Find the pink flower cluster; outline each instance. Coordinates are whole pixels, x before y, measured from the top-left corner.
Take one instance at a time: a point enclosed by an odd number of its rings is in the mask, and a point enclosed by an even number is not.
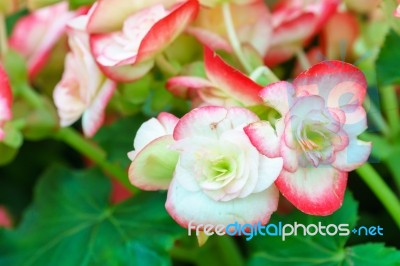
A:
[[[129,154],[132,163],[128,174],[133,185],[146,190],[169,189],[166,207],[171,216],[185,228],[191,220],[193,224],[227,224],[234,221],[245,223],[268,222],[270,216],[277,208],[279,195],[278,190],[294,205],[303,212],[314,215],[329,215],[341,207],[347,182],[348,173],[363,164],[369,157],[372,144],[356,139],[367,127],[365,110],[362,105],[366,92],[366,81],[362,72],[350,64],[334,60],[320,63],[303,72],[291,83],[283,81],[270,84],[263,88],[227,64],[209,49],[205,47],[205,59],[207,79],[188,77],[175,77],[169,81],[168,88],[178,95],[189,96],[198,106],[180,119],[168,113],[163,113],[143,124],[136,135],[133,152]],[[244,107],[260,103],[279,112],[280,117],[272,121],[263,120]]]
[[[128,155],[132,162],[128,173],[132,184],[144,190],[169,190],[165,208],[179,224],[227,224],[237,221],[243,223],[266,223],[277,208],[280,193],[300,210],[311,215],[328,215],[340,208],[346,187],[348,173],[367,161],[372,145],[357,138],[367,127],[365,110],[362,105],[366,94],[367,84],[362,72],[350,64],[334,60],[319,62],[312,48],[309,55],[315,65],[297,75],[293,82],[279,81],[263,86],[253,75],[257,68],[273,67],[292,58],[321,32],[321,46],[314,49],[326,51],[327,57],[335,57],[339,52],[333,48],[342,37],[353,43],[358,32],[357,22],[349,18],[348,13],[338,11],[339,0],[280,0],[271,10],[263,0],[234,0],[226,1],[206,0],[157,0],[143,1],[121,0],[98,0],[93,5],[70,11],[66,2],[37,10],[17,22],[9,41],[10,46],[21,53],[27,61],[31,81],[41,71],[56,44],[65,33],[68,39],[68,52],[65,57],[64,74],[52,93],[61,126],[69,126],[81,119],[83,132],[87,138],[94,136],[105,120],[105,111],[111,98],[118,89],[118,84],[136,81],[152,71],[160,60],[165,60],[165,52],[184,34],[204,48],[204,75],[196,75],[186,65],[178,69],[179,74],[170,75],[164,87],[176,97],[190,101],[192,109],[180,119],[166,111],[144,123],[138,131],[134,140],[134,149]],[[2,129],[4,122],[11,118],[11,92],[4,73],[0,68],[0,141],[4,136]],[[228,64],[217,54],[216,50],[235,56],[242,63],[244,57],[254,72],[246,73]],[[278,115],[266,117],[254,112],[260,109]],[[347,30],[338,29],[335,18],[344,23]],[[179,53],[183,54],[192,47],[185,47]]]

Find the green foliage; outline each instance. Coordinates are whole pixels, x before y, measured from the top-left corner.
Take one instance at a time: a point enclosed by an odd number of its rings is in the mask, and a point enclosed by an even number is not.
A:
[[[115,122],[110,125],[103,126],[95,136],[94,141],[100,145],[107,153],[107,160],[118,164],[124,168],[128,167],[130,161],[127,156],[127,153],[133,150],[133,140],[138,129],[141,125],[141,124],[148,119],[142,115],[137,115],[134,117],[128,117],[122,118]]]
[[[34,202],[27,212],[22,223],[15,231],[0,231],[0,265],[147,265],[170,265],[167,250],[172,246],[174,241],[183,231],[179,226],[175,224],[166,212],[164,206],[165,194],[159,193],[143,193],[118,205],[110,205],[108,201],[110,190],[110,182],[100,171],[93,169],[79,172],[60,167],[55,167],[48,171],[40,180],[35,191]]]
[[[388,248],[381,244],[368,244],[351,247],[344,247],[349,236],[323,236],[318,234],[314,236],[288,236],[283,242],[281,236],[260,236],[253,238],[249,244],[252,248],[253,254],[249,262],[249,266],[268,265],[291,265],[302,266],[319,265],[323,266],[334,265],[352,265],[356,266],[377,265],[399,265],[400,261],[400,252],[392,248]],[[349,230],[351,230],[356,226],[357,214],[357,203],[353,198],[349,192],[345,197],[343,206],[337,211],[330,216],[322,217],[305,215],[298,210],[288,215],[280,215],[274,214],[270,222],[276,224],[280,221],[285,224],[301,223],[305,225],[312,224],[318,225],[319,221],[323,225],[334,224],[337,226],[340,224],[349,224]],[[299,232],[304,232],[300,228]]]
[[[398,48],[400,41],[400,35],[392,30],[387,33],[387,35],[384,43],[379,53],[376,63],[376,67],[378,83],[382,86],[389,85],[394,83],[399,84],[400,82],[400,74],[398,64],[400,61],[400,51]]]

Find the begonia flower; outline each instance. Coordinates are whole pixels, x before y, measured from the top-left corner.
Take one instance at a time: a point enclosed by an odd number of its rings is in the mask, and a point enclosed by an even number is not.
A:
[[[355,42],[359,35],[360,30],[357,19],[354,15],[348,12],[338,12],[333,15],[330,18],[325,24],[321,32],[321,46],[323,47],[324,53],[328,59],[346,59],[346,61],[352,58],[353,52],[353,47]]]
[[[242,45],[250,45],[261,57],[261,58],[265,56],[269,46],[272,30],[270,13],[264,1],[255,1],[242,5],[230,4],[230,9],[235,30],[239,40]],[[228,39],[228,35],[221,5],[214,8],[201,7],[199,14],[196,19],[186,31],[197,38],[201,43],[208,46],[213,50],[223,50],[229,52],[234,51]]]
[[[60,125],[64,127],[73,124],[82,116],[82,126],[84,134],[89,137],[93,136],[102,124],[104,120],[104,111],[116,87],[115,82],[106,78],[97,66],[89,47],[89,37],[84,30],[86,21],[78,17],[70,22],[68,31],[69,45],[71,50],[67,55],[65,61],[65,69],[61,80],[57,85],[54,91],[53,96],[60,120]]]
[[[132,184],[144,190],[154,190],[167,189],[171,181],[178,158],[178,153],[168,148],[174,142],[172,134],[175,127],[179,120],[178,118],[171,114],[163,112],[158,115],[158,118],[152,118],[141,125],[141,126],[137,132],[134,141],[134,151],[129,152],[128,156],[132,162],[129,169],[129,178]]]
[[[12,113],[11,106],[12,108],[13,97],[8,77],[1,65],[0,66],[0,141],[4,140],[5,134],[5,133],[3,129],[4,123],[12,118]]]
[[[61,2],[61,3],[42,8],[35,11],[26,16],[19,19],[14,27],[11,35],[9,41],[10,46],[17,51],[27,60],[29,79],[33,79],[46,63],[51,53],[52,49],[63,34],[65,33],[67,22],[77,15],[82,11],[68,11],[68,2]]]
[[[109,77],[117,81],[126,82],[135,80],[146,74],[153,66],[155,61],[155,57],[160,53],[178,37],[183,31],[189,23],[193,21],[198,13],[199,5],[196,0],[189,0],[167,9],[162,4],[157,4],[140,10],[132,14],[125,20],[121,31],[117,31],[109,33],[90,34],[90,43],[92,52],[98,64],[103,72]],[[90,13],[89,22],[96,11],[92,9]]]
[[[266,104],[276,109],[283,116],[275,123],[275,130],[268,121],[255,122],[244,129],[254,146],[263,154],[270,157],[281,156],[283,160],[283,169],[275,183],[280,191],[292,204],[305,213],[315,215],[329,215],[341,206],[346,187],[348,172],[353,170],[360,166],[368,159],[371,149],[371,144],[357,139],[358,135],[362,133],[367,127],[366,113],[362,105],[365,97],[367,84],[364,76],[360,70],[350,64],[338,61],[326,61],[315,65],[308,70],[302,73],[291,83],[283,81],[271,84],[264,88],[260,95]]]
[[[243,127],[250,123],[260,120],[255,114],[244,108],[234,107],[227,109],[223,107],[208,106],[194,109],[180,119],[173,132],[174,142],[171,147],[179,152],[179,160],[176,166],[175,173],[168,190],[166,208],[170,215],[183,227],[187,227],[191,221],[193,225],[204,224],[220,224],[227,225],[236,221],[240,223],[267,223],[272,213],[276,210],[279,196],[274,183],[282,168],[282,158],[270,158],[259,153],[253,146],[244,132]]]
[[[168,80],[166,86],[168,90],[176,96],[192,100],[193,106],[215,105],[228,107],[233,106],[250,106],[262,103],[261,99],[258,95],[262,87],[240,72],[227,64],[215,53],[205,46],[204,51],[204,62],[207,79],[199,77],[185,76],[180,76],[174,77]]]
[[[280,1],[273,11],[272,14],[272,20],[273,32],[271,37],[269,49],[267,54],[264,58],[264,62],[269,66],[274,66],[287,60],[294,56],[297,50],[300,49],[310,41],[313,36],[321,29],[325,22],[335,12],[339,2],[338,0],[314,0],[310,1],[304,0],[286,0],[284,1]]]

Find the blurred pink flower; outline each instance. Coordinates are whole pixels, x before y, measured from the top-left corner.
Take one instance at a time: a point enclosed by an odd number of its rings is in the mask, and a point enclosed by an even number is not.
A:
[[[39,9],[18,20],[9,39],[10,46],[21,54],[27,61],[29,78],[32,80],[45,64],[50,54],[52,49],[61,36],[65,33],[67,22],[82,12],[82,8],[80,11],[68,11],[68,2],[63,2]]]
[[[364,76],[360,70],[350,64],[338,61],[326,61],[315,65],[298,76],[292,84],[284,81],[271,84],[264,88],[260,95],[266,104],[276,109],[283,117],[276,122],[274,129],[269,122],[263,121],[254,123],[246,127],[245,131],[253,144],[262,154],[272,157],[282,156],[283,160],[283,170],[275,183],[283,195],[294,205],[303,212],[314,215],[329,215],[341,206],[346,186],[348,173],[360,166],[368,159],[371,148],[371,143],[361,141],[356,138],[367,128],[366,113],[362,106],[366,93],[367,84]]]
[[[82,116],[82,125],[84,134],[89,137],[93,136],[102,124],[104,120],[104,112],[107,104],[113,93],[116,87],[116,83],[106,78],[98,68],[89,48],[89,36],[84,30],[86,27],[86,20],[79,17],[70,22],[68,31],[69,45],[71,50],[67,55],[65,61],[65,69],[61,80],[57,85],[53,93],[54,101],[58,111],[61,126],[68,126],[72,124]]]
[[[0,64],[0,141],[4,139],[5,135],[5,133],[3,129],[4,123],[12,118],[12,113],[11,106],[12,108],[13,97],[8,77],[2,66]]]
[[[171,8],[167,9],[161,4],[154,5],[131,14],[124,22],[122,30],[109,33],[90,34],[90,43],[92,51],[99,66],[106,75],[114,80],[125,82],[136,80],[146,74],[154,66],[155,57],[177,38],[180,33],[186,28],[188,24],[194,20],[198,12],[199,5],[196,0],[189,0],[182,3],[175,5]],[[89,20],[97,14],[95,6],[90,13]]]
[[[268,52],[263,61],[269,66],[273,66],[283,62],[291,58],[296,53],[297,49],[300,49],[310,41],[313,36],[318,33],[324,24],[335,11],[339,3],[339,0],[282,0],[284,1],[279,1],[272,13],[272,21],[273,31]]]
[[[230,7],[233,23],[239,40],[242,45],[249,45],[263,57],[264,57],[267,51],[272,33],[271,16],[266,4],[261,0],[251,1],[243,5],[239,5],[231,4]],[[228,36],[221,6],[216,6],[218,7],[210,8],[202,7],[197,18],[191,26],[185,31],[197,38],[200,42],[214,50],[224,50],[231,53],[233,51],[228,39]]]

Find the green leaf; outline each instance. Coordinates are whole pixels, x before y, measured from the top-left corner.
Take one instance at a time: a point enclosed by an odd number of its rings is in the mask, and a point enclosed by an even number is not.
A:
[[[398,5],[398,1],[396,0],[386,0],[381,2],[381,5],[385,18],[388,19],[391,26],[399,35],[400,33],[400,22],[399,18],[395,17],[393,14],[393,13],[396,9]]]
[[[287,236],[284,242],[281,236],[258,236],[253,238],[249,243],[253,248],[256,253],[251,260],[250,265],[327,265],[331,262],[337,263],[344,255],[343,248],[348,236],[325,236],[319,235],[311,236],[302,234],[303,230],[299,229],[300,235],[294,236]],[[341,208],[330,216],[323,217],[306,215],[300,211],[296,211],[288,215],[279,215],[275,213],[272,217],[270,223],[277,224],[281,222],[284,224],[294,224],[294,222],[300,223],[305,225],[314,224],[318,225],[319,221],[323,225],[333,224],[337,225],[342,224],[349,224],[349,231],[355,226],[357,217],[357,203],[348,192],[344,198],[344,203]]]
[[[94,137],[93,140],[99,144],[107,153],[107,159],[110,161],[118,164],[125,168],[129,165],[130,161],[128,157],[127,158],[127,153],[133,150],[133,141],[137,131],[143,122],[144,122],[148,119],[141,115],[137,115],[133,117],[122,118],[110,125],[103,126],[99,131]]]
[[[399,265],[394,263],[400,257],[400,251],[385,247],[381,244],[372,244],[360,245],[346,248],[345,244],[350,236],[341,236],[337,235],[333,236],[317,234],[313,236],[308,235],[304,237],[302,229],[299,229],[297,236],[289,236],[283,241],[281,236],[258,236],[253,238],[249,244],[253,252],[248,265],[252,266],[267,265],[287,266],[291,265],[300,266],[308,266],[315,265],[326,266],[333,265],[337,266],[342,265],[356,266],[377,265]],[[294,224],[296,222],[306,225],[313,224],[318,225],[319,221],[324,226],[331,224],[338,226],[340,224],[348,224],[348,229],[351,230],[356,226],[358,204],[353,198],[350,193],[346,193],[344,203],[341,208],[330,216],[323,217],[306,215],[297,211],[287,215],[278,215],[274,214],[270,223]]]
[[[394,248],[389,248],[380,243],[367,243],[369,244],[358,245],[346,249],[346,254],[347,256],[344,262],[344,265],[353,266],[351,265],[369,266],[373,266],[377,265],[382,266],[391,266],[400,265],[400,252]]]
[[[400,36],[392,30],[387,33],[387,35],[384,43],[379,53],[376,63],[376,67],[378,83],[383,86],[384,85],[389,85],[395,83],[400,84],[400,73],[398,67],[398,63],[400,60],[400,50],[397,49],[400,42]]]
[[[35,190],[34,202],[27,212],[21,225],[14,231],[6,231],[0,232],[0,265],[31,265],[35,266],[50,265],[66,266],[73,265],[170,265],[167,250],[172,247],[174,241],[184,230],[174,223],[164,209],[165,194],[159,193],[142,193],[118,205],[109,205],[110,182],[101,172],[95,169],[76,172],[60,167],[55,167],[46,173],[39,182]]]
[[[69,0],[69,4],[70,8],[75,9],[79,8],[80,7],[90,5],[94,3],[96,1],[94,0]]]

